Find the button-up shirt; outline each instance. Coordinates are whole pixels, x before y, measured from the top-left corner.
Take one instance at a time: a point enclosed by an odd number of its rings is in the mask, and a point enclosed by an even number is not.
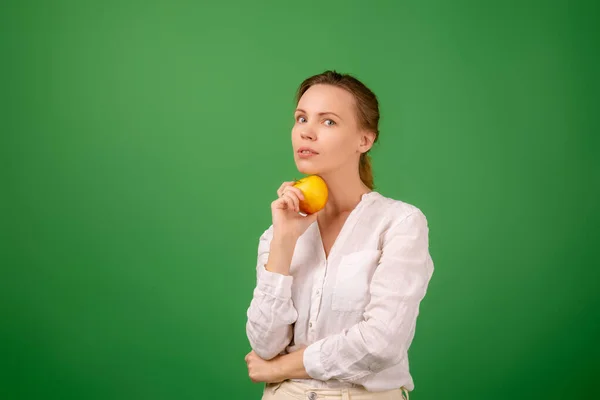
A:
[[[424,297],[433,272],[433,263],[429,252],[428,225],[424,214],[415,206],[371,191],[363,195],[359,203],[348,216],[326,258],[318,225],[315,221],[297,241],[288,276],[266,270],[273,230],[271,225],[259,238],[256,270],[257,281],[247,313],[247,336],[254,351],[263,359],[271,359],[279,354],[292,352],[303,346],[307,346],[303,357],[304,366],[311,379],[294,379],[317,388],[335,388],[361,386],[371,391],[380,391],[404,387],[408,390],[414,390],[414,382],[409,371],[408,350],[414,336],[420,302]]]

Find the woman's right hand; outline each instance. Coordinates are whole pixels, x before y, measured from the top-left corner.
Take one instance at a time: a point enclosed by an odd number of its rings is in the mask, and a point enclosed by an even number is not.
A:
[[[279,198],[272,202],[271,206],[273,227],[274,231],[274,236],[296,240],[303,234],[312,223],[316,221],[318,212],[306,216],[299,214],[299,204],[301,200],[304,200],[304,196],[301,190],[293,186],[296,181],[284,182],[277,191]]]

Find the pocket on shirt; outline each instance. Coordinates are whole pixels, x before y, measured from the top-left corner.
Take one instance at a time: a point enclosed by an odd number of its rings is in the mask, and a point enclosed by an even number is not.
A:
[[[381,250],[364,250],[348,254],[341,259],[338,269],[332,296],[332,310],[337,311],[351,312],[364,310],[369,301],[369,287],[372,276],[378,264],[381,254]]]

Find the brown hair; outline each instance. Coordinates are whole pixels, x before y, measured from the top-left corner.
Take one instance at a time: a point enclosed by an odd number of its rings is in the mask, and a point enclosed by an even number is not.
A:
[[[359,80],[348,74],[341,74],[335,71],[328,70],[322,73],[309,77],[302,82],[297,91],[296,98],[296,103],[298,103],[303,94],[312,86],[318,84],[326,84],[338,87],[346,90],[354,96],[357,107],[357,115],[360,126],[375,134],[375,141],[377,141],[379,134],[378,125],[380,116],[378,100],[375,94]],[[359,171],[360,177],[364,184],[372,190],[374,187],[374,182],[370,157],[367,153],[361,154],[359,165]]]

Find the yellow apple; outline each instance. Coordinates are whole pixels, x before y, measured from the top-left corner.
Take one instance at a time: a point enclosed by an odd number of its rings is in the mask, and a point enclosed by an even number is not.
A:
[[[328,198],[328,189],[324,180],[320,177],[316,175],[311,175],[298,180],[297,180],[293,186],[299,188],[302,192],[304,196],[304,200],[300,201],[299,207],[301,212],[305,214],[312,214],[324,208]]]

